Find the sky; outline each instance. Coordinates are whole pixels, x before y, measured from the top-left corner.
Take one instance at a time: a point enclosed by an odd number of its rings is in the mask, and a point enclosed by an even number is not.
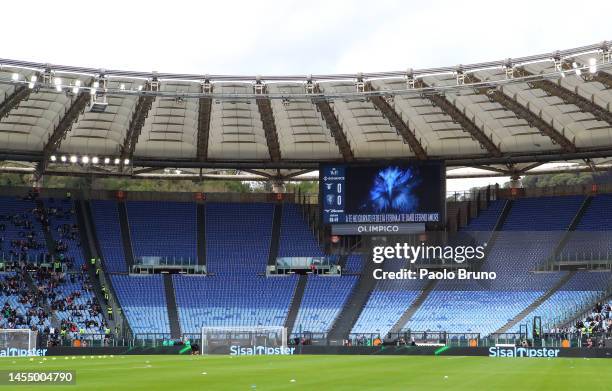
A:
[[[612,24],[609,20],[612,10],[612,1],[591,0],[585,6],[575,1],[553,1],[515,0],[508,2],[487,0],[469,1],[318,0],[298,1],[289,0],[231,1],[115,1],[30,1],[6,2],[2,7],[0,58],[4,58],[111,69],[207,74],[260,75],[343,73],[382,71],[455,65],[523,56],[612,40]],[[473,181],[476,187],[484,181]]]

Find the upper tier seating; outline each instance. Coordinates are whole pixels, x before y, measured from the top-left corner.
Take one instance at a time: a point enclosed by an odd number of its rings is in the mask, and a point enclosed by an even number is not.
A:
[[[74,205],[71,199],[44,199],[43,202],[46,209],[52,236],[55,242],[60,244],[66,250],[60,251],[56,248],[56,253],[61,253],[64,257],[69,259],[76,268],[80,267],[85,261],[81,246],[79,230],[77,225]]]
[[[280,236],[279,257],[319,257],[324,255],[312,231],[303,217],[298,205],[288,203],[283,205],[283,210]]]
[[[353,273],[358,274],[362,271],[364,264],[364,259],[366,256],[362,254],[353,253],[348,256],[345,267],[342,273]]]
[[[269,254],[272,231],[273,213],[273,204],[267,203],[206,203],[206,230],[207,268],[208,272],[219,274],[247,274],[251,275],[265,272]]]
[[[121,234],[119,215],[116,201],[106,200],[92,200],[90,203],[93,221],[99,245],[101,250],[105,268],[107,272],[128,272],[127,267]]]
[[[575,230],[571,235],[570,239],[563,250],[561,255],[563,258],[589,260],[609,259],[612,255],[612,236],[609,231],[612,230],[612,194],[602,194],[594,196],[591,203],[586,210]]]
[[[466,226],[461,228],[462,231],[479,231],[488,232],[493,230],[499,218],[506,200],[496,200],[489,203],[488,207],[480,212],[475,218],[472,218]]]
[[[163,257],[185,261],[190,260],[193,264],[197,263],[197,236],[196,207],[195,203],[127,201],[128,217],[134,257],[150,256]]]
[[[21,254],[31,261],[40,262],[48,253],[46,242],[44,237],[42,225],[33,212],[37,206],[34,200],[26,200],[14,197],[6,197],[0,198],[0,254],[4,254],[7,259],[17,259]],[[19,241],[25,244],[16,246],[11,242]],[[33,235],[33,239],[29,240],[27,235]],[[29,241],[29,245],[24,243]]]

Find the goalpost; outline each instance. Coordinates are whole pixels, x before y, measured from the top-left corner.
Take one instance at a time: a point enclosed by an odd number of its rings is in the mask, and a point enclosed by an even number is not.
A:
[[[251,349],[248,354],[268,354],[269,351],[282,353],[269,353],[272,354],[284,354],[287,349],[287,328],[280,326],[245,326],[243,327],[202,327],[201,332],[201,353],[205,354],[224,353],[237,354],[244,349]]]
[[[0,329],[0,352],[7,352],[14,349],[21,350],[29,350],[36,349],[37,336],[37,332],[27,329]]]

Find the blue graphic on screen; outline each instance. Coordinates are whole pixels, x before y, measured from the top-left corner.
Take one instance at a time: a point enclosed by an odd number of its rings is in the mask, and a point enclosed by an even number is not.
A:
[[[409,161],[405,162],[400,161],[377,165],[322,165],[319,172],[320,176],[321,206],[324,224],[361,223],[427,223],[444,221],[444,165],[438,161],[419,162]]]
[[[415,188],[420,184],[420,180],[412,168],[407,168],[403,169],[395,166],[392,166],[381,169],[375,176],[369,195],[367,202],[362,206],[361,210],[370,210],[376,213],[396,212],[403,213],[410,213],[418,210],[419,204],[419,198],[414,192]]]

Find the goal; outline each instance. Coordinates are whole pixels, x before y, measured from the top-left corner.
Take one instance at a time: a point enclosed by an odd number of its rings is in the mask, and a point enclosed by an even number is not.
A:
[[[0,351],[5,352],[16,349],[19,350],[29,350],[36,349],[37,333],[38,332],[27,329],[0,329]]]
[[[247,326],[243,327],[202,327],[201,332],[201,350],[202,354],[213,354],[217,353],[224,354],[283,354],[287,349],[287,328],[280,326],[258,326],[252,327]]]

